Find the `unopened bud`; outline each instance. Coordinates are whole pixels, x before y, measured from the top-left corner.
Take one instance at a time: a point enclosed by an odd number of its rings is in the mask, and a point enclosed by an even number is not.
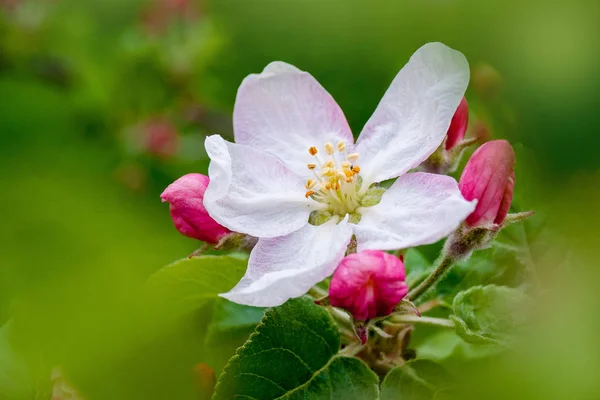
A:
[[[173,222],[177,230],[182,234],[188,237],[214,244],[218,243],[223,237],[230,233],[230,231],[216,222],[208,213],[203,203],[204,194],[209,182],[209,177],[201,174],[192,173],[185,175],[169,185],[161,195],[162,202],[170,202],[170,211]]]
[[[331,306],[342,308],[351,313],[356,321],[366,321],[373,318],[386,316],[392,313],[395,307],[408,292],[408,287],[405,281],[405,270],[403,262],[398,258],[385,252],[373,250],[369,250],[358,253],[350,254],[343,259],[333,275],[329,291]]]
[[[502,77],[498,71],[495,68],[488,64],[481,64],[476,66],[473,70],[472,80],[473,86],[477,94],[484,100],[493,100],[498,97],[502,87]]]
[[[445,140],[438,148],[435,152],[430,155],[426,161],[421,164],[420,168],[426,172],[440,174],[447,174],[455,171],[465,149],[476,142],[479,138],[465,139],[469,120],[469,110],[466,98],[463,97],[456,110],[451,120],[450,126],[447,131]]]
[[[176,128],[173,124],[166,120],[160,119],[154,119],[148,121],[142,125],[141,130],[143,150],[159,158],[167,159],[176,155],[179,149],[179,136]]]
[[[454,146],[464,139],[467,130],[469,117],[469,110],[466,98],[463,97],[459,105],[452,118],[450,126],[447,132],[445,145],[445,149],[448,150],[452,149]]]
[[[195,379],[195,382],[200,392],[204,395],[209,395],[214,392],[214,388],[216,384],[216,378],[214,370],[211,367],[204,363],[199,363],[193,366],[193,371]]]
[[[469,201],[477,200],[477,204],[473,213],[466,218],[466,226],[483,226],[493,224],[500,225],[504,220],[511,205],[515,181],[514,167],[515,163],[515,154],[510,144],[505,140],[494,140],[484,144],[476,150],[469,160],[463,172],[459,182],[459,188],[464,198]]]

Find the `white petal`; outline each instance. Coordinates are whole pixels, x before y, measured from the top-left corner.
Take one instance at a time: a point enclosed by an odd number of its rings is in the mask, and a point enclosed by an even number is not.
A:
[[[466,59],[462,54],[440,43],[428,43],[417,50],[395,78],[374,113],[365,126],[357,142],[356,151],[360,153],[361,176],[366,183],[378,182],[402,175],[422,162],[433,153],[442,142],[449,127],[451,119],[463,96],[469,82],[469,67]]]
[[[462,196],[454,179],[447,176],[424,173],[410,173],[400,177],[384,194],[380,203],[375,206],[363,209],[362,217],[355,229],[359,251],[369,249],[389,250],[406,248],[420,245],[433,243],[449,235],[475,209],[475,203],[468,202]]]
[[[209,171],[210,182],[204,196],[204,204],[211,217],[220,224],[233,231],[249,234],[258,237],[273,237],[285,235],[299,229],[307,224],[313,200],[305,198],[304,179],[292,171],[278,158],[250,147],[228,142],[218,135],[207,137],[205,145],[211,160]]]
[[[283,62],[275,62],[268,65],[262,73],[250,75],[244,79],[237,93],[233,119],[236,143],[252,146],[273,154],[300,171],[306,171],[306,164],[313,160],[308,151],[309,147],[316,146],[322,150],[324,143],[344,140],[349,144],[353,144],[353,137],[343,112],[330,94],[311,75]]]
[[[306,293],[314,285],[332,274],[343,257],[348,244],[352,235],[352,226],[345,220],[336,225],[334,221],[318,226],[308,225],[293,233],[283,237],[267,239],[260,239],[250,256],[248,268],[244,277],[231,291],[220,296],[240,304],[268,307],[282,304],[289,299],[301,296]]]

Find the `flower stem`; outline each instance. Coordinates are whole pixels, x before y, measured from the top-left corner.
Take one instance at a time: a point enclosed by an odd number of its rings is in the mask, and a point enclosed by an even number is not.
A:
[[[454,324],[451,320],[442,318],[426,317],[421,317],[410,315],[402,315],[390,318],[390,322],[396,323],[413,324],[423,324],[427,325],[443,327],[448,328],[454,328]]]
[[[349,357],[353,357],[364,349],[365,345],[357,341],[351,343],[343,349],[339,351],[339,354],[343,356]]]
[[[440,306],[448,308],[452,308],[450,306],[444,303],[438,299],[434,299],[420,305],[417,307],[417,311],[422,314],[427,312],[435,308]]]
[[[210,245],[209,243],[204,243],[200,248],[196,250],[188,256],[189,259],[200,256],[206,251],[209,249]]]
[[[424,293],[443,276],[448,269],[454,264],[455,260],[447,255],[443,255],[433,272],[423,281],[415,288],[410,291],[406,297],[406,299],[413,302]]]

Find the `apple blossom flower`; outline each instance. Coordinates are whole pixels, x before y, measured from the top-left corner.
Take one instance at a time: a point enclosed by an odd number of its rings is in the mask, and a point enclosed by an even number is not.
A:
[[[479,200],[475,209],[466,219],[466,225],[471,227],[475,226],[496,225],[502,224],[509,210],[513,195],[515,180],[514,166],[515,162],[515,155],[511,145],[505,140],[495,140],[486,143],[479,147],[470,158],[462,173],[459,183],[459,187],[466,200]]]
[[[333,274],[329,290],[329,301],[332,306],[345,309],[351,313],[356,320],[363,321],[391,314],[396,306],[408,292],[408,286],[405,281],[405,269],[403,261],[394,255],[385,252],[374,250],[367,250],[362,252],[350,254],[343,259]]]
[[[230,230],[258,237],[259,241],[252,251],[245,276],[232,290],[222,296],[234,302],[256,306],[277,306],[291,298],[303,295],[314,285],[332,274],[344,256],[349,242],[355,237],[358,251],[399,249],[436,242],[450,233],[473,211],[475,205],[463,198],[454,179],[446,176],[423,173],[407,173],[428,158],[442,143],[454,114],[462,99],[469,80],[469,65],[462,54],[440,43],[429,43],[419,49],[395,78],[356,143],[343,113],[333,98],[311,75],[283,62],[272,62],[260,73],[246,77],[238,90],[233,116],[235,143],[228,142],[218,135],[208,136],[205,146],[211,161],[209,168],[210,182],[203,201],[211,217]],[[397,177],[388,190],[377,183]]]
[[[201,174],[192,173],[183,176],[167,187],[161,195],[162,202],[170,202],[170,211],[173,222],[177,230],[183,235],[212,244],[216,244],[225,236],[231,232],[228,229],[220,225],[210,217],[203,203],[206,189],[209,183],[209,177]]]

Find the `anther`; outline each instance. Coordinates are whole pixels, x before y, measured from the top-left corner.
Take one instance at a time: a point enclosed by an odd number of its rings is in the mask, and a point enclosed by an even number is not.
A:
[[[331,155],[334,153],[334,147],[333,143],[329,142],[324,145],[326,153],[328,154]]]
[[[351,153],[350,155],[349,153],[347,157],[346,157],[348,161],[353,162],[355,162],[359,157],[359,153]]]
[[[322,173],[321,171],[321,176],[328,176],[332,175],[332,174],[334,170],[331,168],[323,168]]]
[[[341,167],[344,169],[351,169],[349,168],[353,165],[351,163],[347,161],[344,161],[340,163]]]
[[[310,190],[305,193],[305,197],[308,198],[316,193],[312,190]]]
[[[360,167],[358,165],[354,165],[351,168],[351,170],[354,174],[358,174],[360,171]]]
[[[313,146],[311,146],[308,150],[310,155],[313,156],[315,156],[318,152],[318,151],[317,147]]]
[[[317,182],[313,179],[308,179],[305,186],[307,190],[308,189],[312,189],[315,186]]]
[[[308,169],[310,170],[314,170],[316,168],[316,164],[312,163],[308,164],[307,165]]]
[[[340,189],[340,184],[336,181],[331,184],[331,190],[332,188],[335,192],[336,191]]]
[[[328,161],[324,163],[323,164],[323,168],[334,168],[334,162],[331,160]]]
[[[344,141],[341,140],[337,142],[337,148],[339,152],[343,152],[346,148],[346,145]]]

